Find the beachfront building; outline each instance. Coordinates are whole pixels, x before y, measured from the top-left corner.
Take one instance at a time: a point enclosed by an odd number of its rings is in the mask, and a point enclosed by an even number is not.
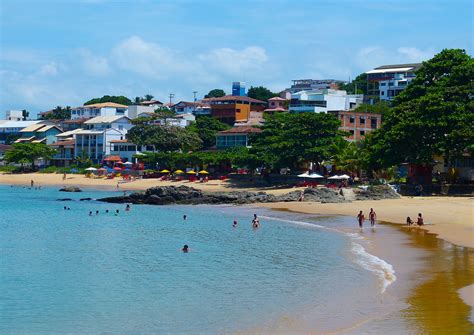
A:
[[[232,85],[232,95],[235,96],[245,96],[247,95],[246,90],[246,86],[244,82],[233,82]]]
[[[270,113],[270,114],[278,112],[285,112],[288,110],[284,107],[287,102],[287,100],[283,98],[279,97],[274,97],[269,99],[268,100],[268,106],[269,107],[264,110],[265,113]]]
[[[144,152],[156,152],[155,147],[152,145],[140,146],[130,142],[124,139],[125,140],[114,140],[110,141],[110,154],[113,156],[118,156],[122,162],[128,161],[136,163],[137,162],[137,158],[133,156],[139,155]]]
[[[266,107],[266,102],[259,100],[243,96],[225,96],[218,98],[203,99],[210,103],[212,117],[217,119],[227,124],[232,125],[237,122],[246,122],[250,117],[250,112],[262,112]]]
[[[23,115],[23,111],[19,110],[7,110],[6,113],[6,120],[13,121],[21,121],[26,120],[25,116]]]
[[[211,113],[211,109],[209,104],[208,103],[198,102],[191,102],[181,101],[171,106],[171,109],[176,112],[175,113],[180,114],[184,114],[205,115],[210,115]]]
[[[152,120],[154,121],[150,123],[152,124],[159,125],[175,126],[179,127],[184,128],[188,126],[193,122],[195,121],[196,117],[192,114],[180,114],[172,117],[169,117],[160,119]]]
[[[318,80],[312,79],[301,79],[297,80],[292,80],[292,84],[290,88],[285,89],[285,91],[291,94],[296,93],[302,91],[308,91],[319,90],[330,89],[337,90],[339,89],[339,85],[345,83],[345,82],[341,80],[329,79],[322,79]]]
[[[82,156],[89,157],[93,162],[97,163],[101,162],[104,157],[110,154],[110,142],[114,140],[125,140],[127,132],[134,126],[131,123],[129,118],[125,116],[99,116],[84,122],[86,129],[79,131],[74,134],[75,142],[75,155],[82,157]]]
[[[15,139],[15,143],[38,143],[51,144],[55,142],[57,134],[62,133],[62,129],[57,126],[53,124],[49,124],[37,123],[24,128],[19,132],[21,137],[16,140]]]
[[[338,129],[349,133],[350,134],[345,138],[349,141],[357,141],[362,139],[370,132],[376,129],[380,128],[382,120],[382,115],[377,113],[358,112],[349,110],[342,111],[338,111],[330,112],[331,113],[341,120],[341,127]]]
[[[35,124],[44,123],[44,121],[16,121],[0,120],[0,144],[9,144],[13,143],[17,139],[23,135],[19,132],[25,128]]]
[[[62,131],[69,131],[77,129],[81,129],[85,127],[84,124],[85,121],[90,120],[87,118],[78,118],[80,119],[68,120],[62,120],[58,122],[59,126],[64,130]]]
[[[49,145],[53,148],[58,152],[53,156],[52,161],[53,165],[58,166],[67,167],[73,164],[76,158],[75,151],[75,134],[80,132],[84,129],[76,129],[67,131],[60,133],[56,135],[56,141]]]
[[[389,101],[393,100],[401,91],[405,89],[410,82],[416,77],[415,72],[422,67],[422,63],[415,63],[413,64],[385,65],[366,72],[368,85],[367,90],[369,96],[378,97],[380,100]]]
[[[218,132],[216,136],[216,145],[217,149],[225,149],[235,147],[249,147],[250,138],[252,134],[260,133],[262,129],[258,128],[249,126],[237,126],[230,129]]]
[[[292,95],[289,107],[289,111],[294,112],[314,112],[318,113],[322,112],[325,113],[331,111],[349,110],[355,108],[363,102],[363,95],[348,95],[346,91],[330,89],[318,90],[300,91]]]
[[[84,106],[72,108],[71,111],[71,119],[77,119],[86,118],[88,119],[100,116],[106,117],[109,116],[128,116],[128,106],[111,102],[104,103],[100,103],[92,104]]]

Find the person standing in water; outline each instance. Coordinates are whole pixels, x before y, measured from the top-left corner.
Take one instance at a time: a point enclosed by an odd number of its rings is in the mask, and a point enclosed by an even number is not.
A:
[[[183,215],[183,220],[187,220],[187,215]]]
[[[33,188],[34,186],[34,182],[35,181],[31,180],[30,183],[31,186],[29,187]]]
[[[126,211],[130,211],[131,208],[129,204],[127,204],[126,207],[125,211],[126,209]]]
[[[255,228],[259,228],[260,224],[259,221],[259,217],[258,219],[257,214],[254,214],[254,217],[252,221],[252,227]]]
[[[189,252],[189,248],[188,245],[185,244],[182,249],[183,254],[184,253],[188,253]]]
[[[365,221],[365,217],[362,211],[362,209],[357,216],[357,218],[359,225],[360,228],[363,228],[363,222]]]
[[[233,225],[233,228],[236,228],[238,223],[237,220],[234,220],[233,223],[232,227]]]
[[[375,225],[375,221],[377,216],[376,217],[376,212],[371,207],[369,214],[369,218],[371,226],[372,227],[376,226]]]

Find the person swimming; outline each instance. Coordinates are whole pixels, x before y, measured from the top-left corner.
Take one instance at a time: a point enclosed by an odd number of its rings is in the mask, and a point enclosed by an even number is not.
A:
[[[187,220],[187,215],[183,215],[183,220]]]
[[[129,204],[127,204],[126,207],[125,211],[126,209],[126,211],[130,211],[131,208]]]
[[[96,211],[96,215],[99,215],[99,211],[97,209]]]
[[[189,252],[189,248],[187,244],[185,244],[182,249],[182,252],[187,253]]]
[[[64,210],[67,210],[67,208],[68,207],[64,206]]]
[[[237,220],[234,220],[233,223],[233,227],[236,228],[238,223]]]
[[[92,216],[93,214],[93,212],[91,211],[89,211],[89,216]]]
[[[105,213],[109,213],[109,210],[107,209],[106,208]]]

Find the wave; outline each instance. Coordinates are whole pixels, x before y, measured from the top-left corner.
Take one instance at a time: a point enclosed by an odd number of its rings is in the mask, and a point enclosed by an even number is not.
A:
[[[388,286],[396,281],[395,270],[391,264],[376,256],[367,252],[361,244],[354,242],[357,240],[363,240],[363,237],[356,233],[350,233],[339,230],[340,229],[320,225],[309,222],[300,221],[277,218],[269,216],[261,216],[261,217],[269,220],[285,222],[291,223],[304,226],[317,228],[344,234],[350,238],[352,245],[351,250],[356,256],[355,263],[367,270],[376,274],[382,282],[382,293],[384,293]]]

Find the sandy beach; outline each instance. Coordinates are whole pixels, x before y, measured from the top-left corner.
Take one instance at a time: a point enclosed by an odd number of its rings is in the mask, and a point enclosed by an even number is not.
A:
[[[426,223],[425,229],[454,244],[474,248],[474,198],[468,197],[405,197],[394,200],[360,201],[338,204],[325,204],[312,202],[259,204],[259,206],[276,209],[285,209],[291,211],[311,214],[356,216],[359,210],[363,210],[366,215],[372,207],[377,212],[377,220],[401,224],[405,224],[407,215],[415,219],[418,213],[422,212]],[[289,192],[298,188],[260,188],[237,185],[226,181],[211,180],[207,183],[191,183],[187,181],[176,182],[172,181],[161,181],[157,179],[143,179],[125,183],[120,180],[93,179],[80,175],[70,175],[64,180],[62,174],[47,174],[34,173],[30,174],[0,174],[0,184],[29,186],[32,179],[37,186],[59,186],[70,185],[102,189],[116,190],[118,184],[120,190],[134,191],[145,190],[152,186],[186,185],[206,191],[231,191],[235,190],[262,191],[273,194],[281,194]]]

